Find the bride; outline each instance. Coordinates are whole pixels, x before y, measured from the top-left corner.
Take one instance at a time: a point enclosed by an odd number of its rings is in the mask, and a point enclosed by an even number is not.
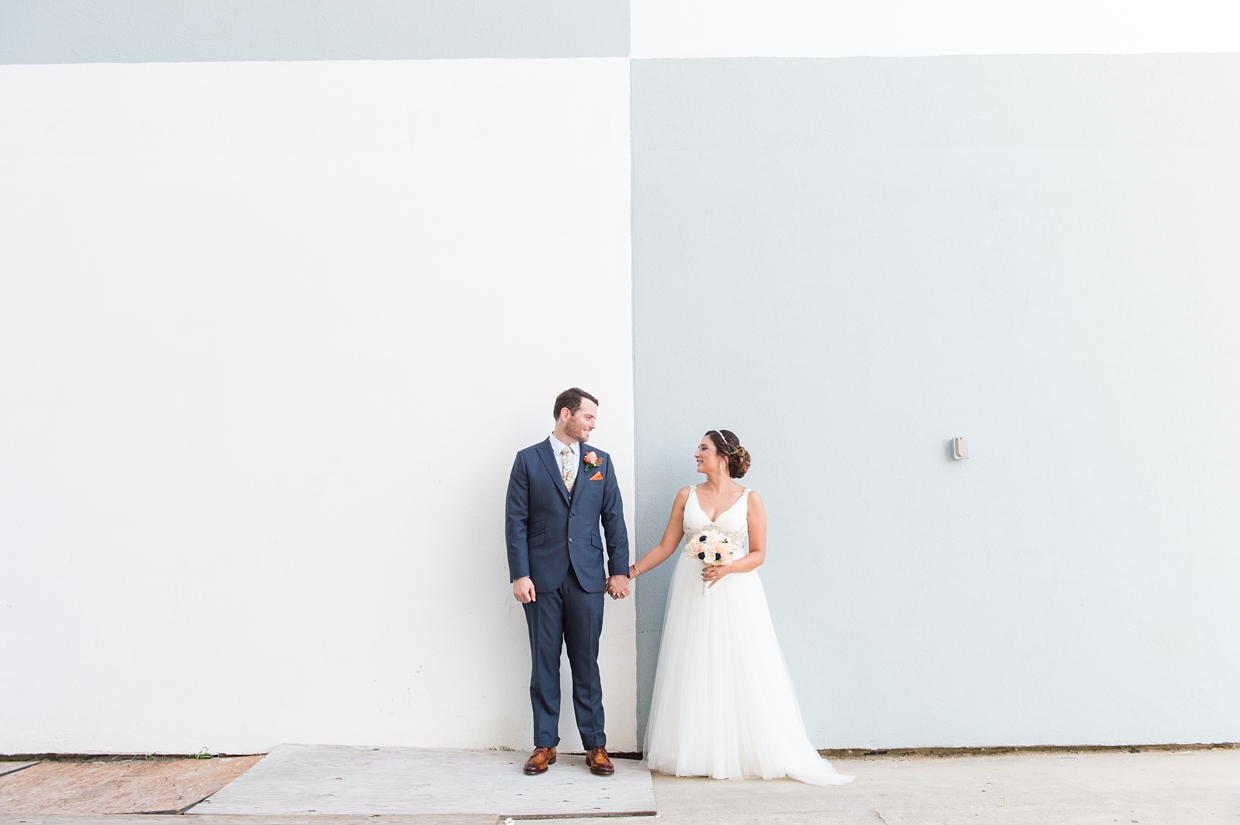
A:
[[[672,556],[684,539],[712,529],[727,535],[734,557],[730,563],[708,568],[685,546],[674,565],[645,743],[647,764],[653,770],[680,776],[791,778],[818,785],[840,785],[853,779],[837,773],[815,750],[805,732],[795,692],[771,622],[764,589],[756,572],[766,555],[766,516],[760,496],[736,482],[750,467],[750,455],[730,430],[712,430],[705,435],[694,454],[698,472],[706,474],[707,482],[679,490],[662,541],[630,567],[630,579],[638,577]]]

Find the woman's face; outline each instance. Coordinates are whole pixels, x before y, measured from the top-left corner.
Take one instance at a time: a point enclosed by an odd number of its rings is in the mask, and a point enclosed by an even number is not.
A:
[[[718,451],[713,440],[707,434],[702,438],[694,455],[698,472],[706,472],[706,467],[713,467],[717,466],[720,459]]]

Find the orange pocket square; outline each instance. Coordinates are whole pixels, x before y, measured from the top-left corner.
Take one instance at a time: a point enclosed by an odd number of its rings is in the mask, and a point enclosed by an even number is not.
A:
[[[601,471],[594,473],[594,475],[588,480],[593,481],[598,480],[602,480],[603,478]]]

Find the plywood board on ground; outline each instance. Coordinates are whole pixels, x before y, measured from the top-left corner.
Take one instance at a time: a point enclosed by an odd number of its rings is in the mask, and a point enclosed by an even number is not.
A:
[[[0,777],[0,812],[8,813],[108,814],[179,812],[217,791],[261,760],[261,756],[227,758],[105,762],[44,762]]]
[[[0,777],[32,766],[38,764],[38,761],[15,762],[0,761]]]
[[[0,814],[0,825],[186,825],[186,817],[175,815],[121,814],[77,815],[43,814]],[[193,818],[192,825],[362,825],[357,816],[336,816],[311,814],[304,816],[221,816],[201,815]],[[462,814],[458,815],[391,815],[368,817],[363,821],[365,825],[496,825],[496,816]]]

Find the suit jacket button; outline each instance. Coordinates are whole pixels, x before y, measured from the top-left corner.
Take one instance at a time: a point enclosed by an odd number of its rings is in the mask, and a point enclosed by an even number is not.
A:
[[[574,540],[571,537],[567,540],[571,543]]]

